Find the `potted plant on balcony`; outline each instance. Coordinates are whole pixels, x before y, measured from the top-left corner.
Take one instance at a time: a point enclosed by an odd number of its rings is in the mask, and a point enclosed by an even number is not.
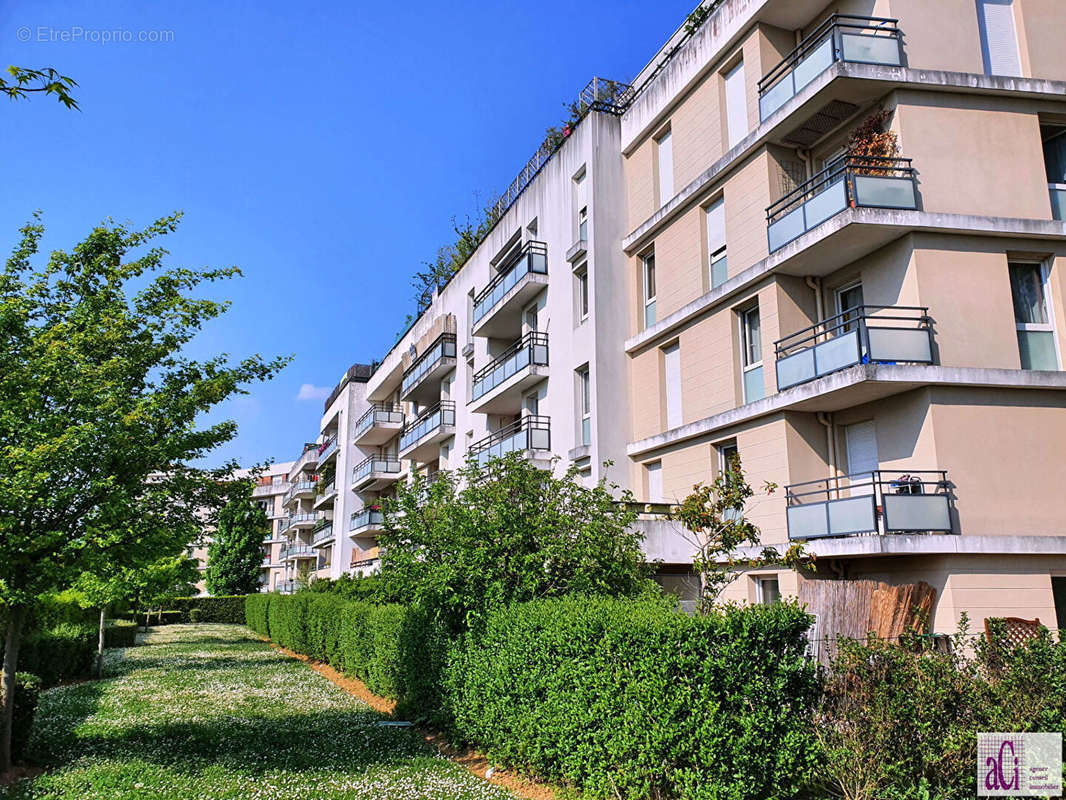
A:
[[[854,165],[862,169],[863,174],[875,176],[889,176],[894,169],[882,160],[898,158],[900,150],[896,132],[886,128],[893,114],[884,108],[880,108],[861,122],[850,132],[847,147],[847,155]],[[849,205],[855,206],[854,192]]]

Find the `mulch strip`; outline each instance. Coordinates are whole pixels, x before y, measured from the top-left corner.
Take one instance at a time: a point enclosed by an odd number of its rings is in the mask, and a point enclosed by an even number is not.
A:
[[[441,754],[483,780],[502,787],[527,800],[559,800],[553,786],[498,768],[493,769],[492,774],[487,773],[493,767],[484,754],[468,748],[458,748],[448,743],[442,733],[428,726],[416,725],[416,729],[424,739]],[[395,710],[395,702],[374,694],[359,680],[342,674],[331,666],[279,646],[265,637],[260,637],[274,648],[293,658],[298,659],[348,693],[356,697],[381,713],[392,715]]]

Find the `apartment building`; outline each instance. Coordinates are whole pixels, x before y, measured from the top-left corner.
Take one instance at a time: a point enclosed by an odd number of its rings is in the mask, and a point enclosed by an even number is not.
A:
[[[474,253],[379,363],[352,366],[326,404],[319,440],[291,468],[286,580],[374,570],[382,502],[402,480],[513,451],[559,471],[575,464],[589,482],[607,474],[646,502],[676,502],[738,454],[752,486],[778,485],[750,509],[767,545],[802,541],[820,563],[816,577],[769,569],[737,576],[726,599],[768,603],[784,594],[813,604],[812,586],[861,578],[901,585],[925,582],[934,589],[933,627],[951,633],[962,615],[1037,618],[1052,625],[1066,610],[1066,516],[1050,500],[1066,478],[1066,383],[1059,320],[1065,320],[1062,271],[1066,262],[1066,55],[1054,37],[1066,24],[1066,8],[1052,0],[842,0],[719,0],[705,4],[702,23],[681,27],[629,86],[593,81],[581,96],[588,113],[557,148],[539,152],[499,201],[499,221]],[[692,598],[691,544],[668,520],[639,520],[664,586]]]
[[[977,625],[987,616],[1037,618],[1053,627],[1066,609],[1066,515],[1053,499],[1066,478],[1066,378],[1061,330],[1066,243],[1061,201],[1066,144],[1066,52],[1052,40],[1066,27],[1066,5],[1048,0],[841,0],[725,0],[620,117],[629,227],[621,243],[627,258],[629,332],[623,346],[629,360],[633,428],[627,446],[633,486],[648,499],[673,501],[738,454],[754,488],[770,480],[781,488],[752,506],[766,545],[802,541],[821,563],[817,581],[868,578],[893,584],[925,582],[936,590],[933,629],[952,633],[964,610]],[[728,598],[756,602],[785,594],[813,600],[813,581],[769,570],[737,578]]]

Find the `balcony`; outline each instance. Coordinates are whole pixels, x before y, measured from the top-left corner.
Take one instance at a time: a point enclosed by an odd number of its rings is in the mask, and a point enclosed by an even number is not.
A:
[[[404,416],[401,406],[387,403],[375,403],[356,421],[355,432],[355,443],[360,446],[379,446],[387,442],[399,434],[403,427]]]
[[[319,491],[315,494],[313,507],[316,511],[332,504],[336,498],[337,493],[335,481],[331,481],[327,484],[324,484],[320,481],[318,485]]]
[[[333,435],[322,444],[319,448],[317,464],[320,469],[337,455],[338,448],[337,446],[338,442],[337,436]]]
[[[400,441],[400,458],[424,462],[436,460],[439,455],[439,443],[454,435],[456,418],[455,405],[454,401],[442,401],[422,412],[420,416],[405,426]]]
[[[769,252],[774,252],[818,225],[848,208],[861,207],[914,210],[918,208],[916,174],[909,159],[845,155],[770,206],[766,211]]]
[[[863,305],[849,310],[790,335],[775,343],[777,386],[779,391],[861,363],[905,363],[934,364],[932,321],[925,307]]]
[[[944,470],[899,472],[878,470],[874,472],[813,481],[786,486],[788,536],[791,541],[859,535],[878,535],[898,533],[952,532],[950,487]]]
[[[312,528],[321,517],[316,513],[303,513],[301,514],[291,515],[283,525],[282,530],[304,530]]]
[[[293,477],[298,477],[300,472],[309,467],[314,467],[318,462],[318,453],[319,443],[314,442],[305,443],[303,452],[294,464],[290,471],[289,475]]]
[[[280,482],[278,483],[258,484],[253,488],[252,497],[255,498],[267,497],[287,491],[289,487],[288,482]]]
[[[530,386],[544,379],[548,374],[548,338],[546,333],[533,331],[527,334],[473,376],[471,409],[477,413],[516,414],[521,410],[522,397],[521,392]]]
[[[282,549],[280,559],[286,561],[301,559],[308,559],[317,558],[317,552],[307,544],[299,543]]]
[[[293,594],[299,587],[296,581],[288,580],[290,581],[281,581],[276,586],[278,592],[282,594]]]
[[[885,66],[903,66],[902,34],[894,19],[835,14],[819,26],[758,83],[760,121],[764,121],[837,61]]]
[[[372,456],[353,468],[353,491],[379,491],[397,480],[401,471],[401,462],[397,457],[389,455]]]
[[[479,466],[485,466],[490,459],[503,457],[509,453],[516,452],[533,457],[534,451],[551,451],[550,417],[527,414],[519,420],[502,428],[471,446],[467,457],[476,460]]]
[[[312,477],[315,479],[305,480],[301,480],[293,483],[283,499],[283,505],[287,507],[297,500],[313,498],[318,484],[316,475]]]
[[[1053,219],[1062,221],[1066,219],[1066,184],[1060,183],[1049,183],[1049,191],[1050,195]]]
[[[323,519],[316,525],[312,531],[311,548],[317,548],[329,544],[334,541],[334,525],[332,519]]]
[[[455,369],[457,352],[456,336],[452,333],[442,333],[414,362],[404,373],[401,384],[401,399],[421,403],[437,401],[440,397],[440,379]]]
[[[545,288],[548,282],[547,269],[547,245],[538,241],[528,241],[518,253],[504,264],[482,292],[474,298],[472,333],[477,336],[504,338],[515,337],[520,331],[522,310],[529,300]]]
[[[369,575],[377,571],[380,565],[380,558],[375,557],[373,558],[364,558],[351,561],[351,569],[358,575],[364,576]]]
[[[384,519],[382,510],[368,507],[352,514],[350,522],[349,534],[352,539],[373,539],[384,530]]]

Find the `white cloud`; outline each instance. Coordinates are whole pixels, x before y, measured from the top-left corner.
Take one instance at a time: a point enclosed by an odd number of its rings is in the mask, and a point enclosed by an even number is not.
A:
[[[302,401],[307,401],[324,400],[329,396],[331,389],[328,387],[319,387],[309,383],[303,383],[300,388],[297,396],[297,400]]]

